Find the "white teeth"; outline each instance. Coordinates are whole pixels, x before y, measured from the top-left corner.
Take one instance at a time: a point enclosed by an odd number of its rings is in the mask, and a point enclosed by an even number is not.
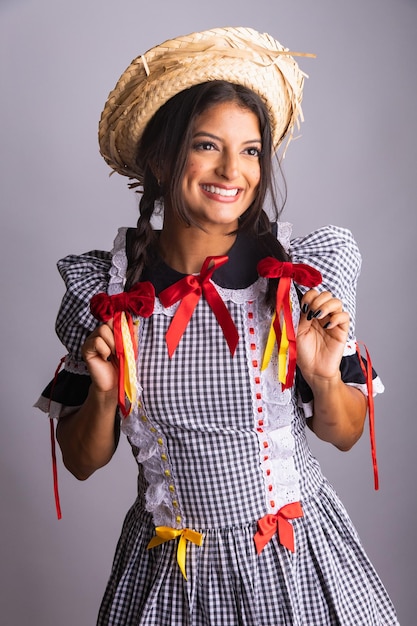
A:
[[[233,189],[227,189],[216,187],[212,185],[202,185],[202,188],[207,191],[211,193],[227,197],[237,196],[239,190],[237,188]]]

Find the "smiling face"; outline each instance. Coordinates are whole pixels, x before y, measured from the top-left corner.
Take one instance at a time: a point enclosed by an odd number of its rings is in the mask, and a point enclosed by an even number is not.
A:
[[[260,154],[262,150],[261,134],[259,121],[255,113],[234,102],[224,102],[210,107],[196,118],[193,129],[191,145],[182,182],[182,191],[183,201],[190,217],[195,224],[207,231],[227,233],[237,229],[239,217],[249,208],[255,198],[261,177],[260,162]]]

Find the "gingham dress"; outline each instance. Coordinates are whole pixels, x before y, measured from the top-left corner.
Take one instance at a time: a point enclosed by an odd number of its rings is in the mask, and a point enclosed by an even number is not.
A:
[[[239,235],[223,271],[213,275],[213,283],[229,310],[240,336],[234,357],[206,300],[201,298],[172,358],[168,359],[165,335],[178,305],[164,308],[157,297],[152,317],[138,319],[139,355],[137,366],[139,405],[120,425],[130,442],[138,465],[138,497],[126,518],[116,552],[112,571],[99,613],[98,626],[131,626],[280,626],[389,626],[398,624],[391,601],[366,555],[346,511],[309,450],[305,434],[306,421],[312,409],[308,391],[296,388],[282,391],[277,379],[277,360],[275,356],[266,370],[260,368],[271,319],[264,301],[266,280],[241,267],[242,252],[250,258],[246,244]],[[73,389],[75,380],[86,379],[78,348],[96,323],[88,311],[89,297],[106,289],[111,295],[123,291],[126,266],[125,229],[120,230],[112,254],[94,252],[62,260],[59,268],[68,286],[56,327],[70,351],[52,408],[60,414],[78,401],[64,402],[70,385]],[[360,254],[349,231],[331,226],[291,242],[290,252],[294,262],[310,263],[324,274],[321,289],[328,289],[341,299],[354,320],[356,280],[360,269]],[[277,513],[293,502],[301,502],[303,516],[290,520],[294,535],[294,552],[283,545],[277,532],[258,555],[254,541],[260,519]],[[186,580],[177,562],[179,537],[149,549],[148,545],[160,526],[178,530],[190,529],[202,535],[202,546],[186,540]],[[341,369],[345,380],[367,392],[355,352],[353,322]],[[164,266],[157,277],[148,268],[148,279],[170,283],[182,276]],[[292,307],[295,326],[300,312],[296,288],[292,289]],[[279,236],[285,243],[290,229],[283,225]],[[374,377],[374,392],[382,390],[382,383]]]

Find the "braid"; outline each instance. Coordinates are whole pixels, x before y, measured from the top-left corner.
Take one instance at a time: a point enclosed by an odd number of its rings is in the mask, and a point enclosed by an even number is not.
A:
[[[144,185],[143,193],[139,205],[140,214],[136,228],[126,242],[126,251],[128,264],[126,275],[126,290],[130,289],[133,285],[140,280],[145,265],[150,263],[155,252],[155,232],[150,222],[155,206],[155,201],[160,195],[160,190],[155,177],[151,174],[145,177],[150,179]]]

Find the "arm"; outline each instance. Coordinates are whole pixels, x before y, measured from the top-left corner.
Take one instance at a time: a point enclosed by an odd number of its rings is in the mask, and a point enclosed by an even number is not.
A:
[[[111,325],[104,324],[96,329],[87,339],[82,348],[82,354],[90,373],[92,381],[87,399],[78,411],[70,415],[60,418],[56,432],[57,440],[62,452],[64,465],[78,479],[85,480],[95,471],[109,462],[115,452],[117,445],[116,417],[117,413],[117,384],[118,377],[114,354],[114,339]]]
[[[349,450],[362,435],[367,407],[366,397],[358,390],[342,382],[339,368],[347,338],[349,323],[349,314],[343,311],[340,300],[333,298],[329,292],[319,293],[315,290],[310,290],[304,296],[301,303],[302,311],[297,338],[297,362],[306,381],[311,388],[314,396],[314,414],[310,421],[309,425],[319,438],[329,442],[342,450]]]

